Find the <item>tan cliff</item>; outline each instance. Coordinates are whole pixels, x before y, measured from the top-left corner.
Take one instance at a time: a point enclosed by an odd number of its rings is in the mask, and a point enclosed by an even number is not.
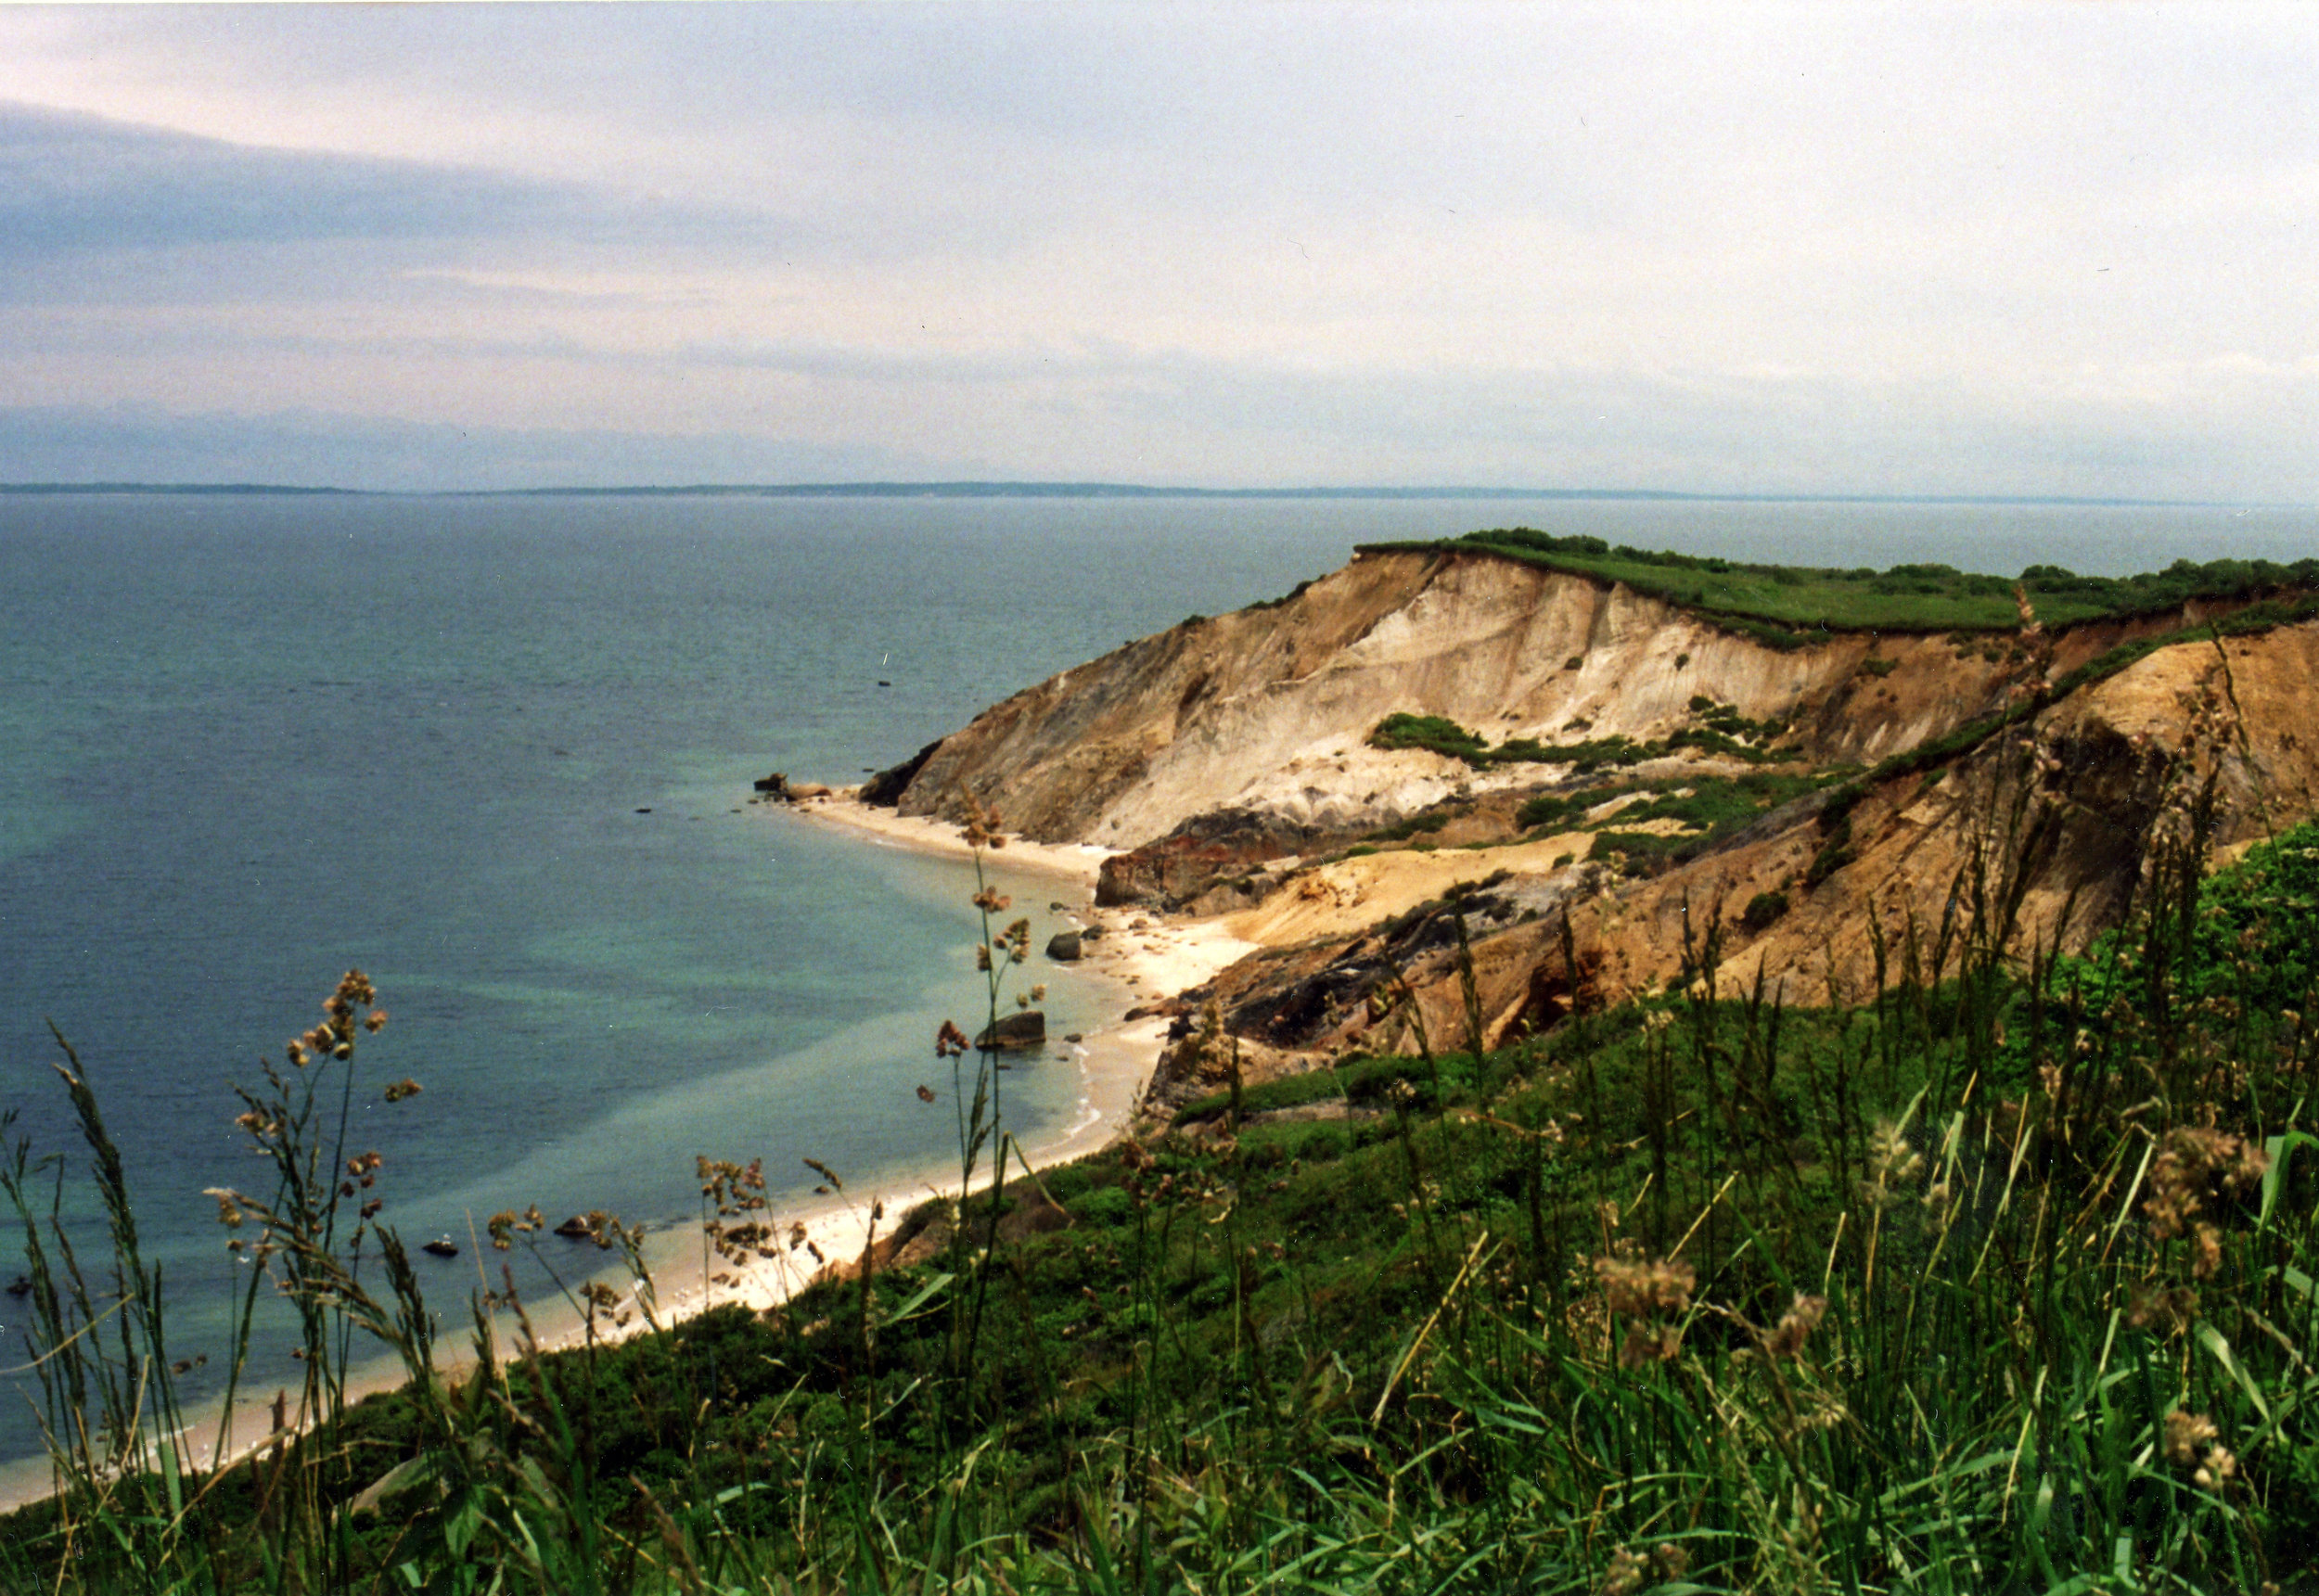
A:
[[[1134,849],[1203,812],[1233,808],[1340,828],[1373,826],[1427,808],[1453,793],[1535,783],[1538,771],[1518,767],[1480,773],[1427,753],[1377,750],[1364,738],[1384,716],[1403,711],[1441,715],[1496,741],[1527,736],[1550,744],[1622,735],[1641,742],[1683,724],[1695,696],[1730,705],[1749,718],[1792,721],[1797,756],[1814,763],[1873,762],[1994,708],[2018,670],[2008,659],[1939,637],[1839,633],[1818,645],[1783,651],[1623,587],[1480,554],[1368,554],[1277,603],[1188,622],[1056,676],[995,706],[931,748],[890,798],[903,813],[961,818],[968,792],[1027,837]],[[2054,668],[2065,670],[2126,637],[2172,629],[2178,617],[2076,629],[2063,638]],[[1870,658],[1891,663],[1883,676],[1863,672]]]
[[[2155,842],[2186,836],[2190,809],[2211,785],[2213,857],[2220,859],[2319,812],[2319,625],[2309,622],[2249,637],[2168,646],[1952,760],[1868,787],[1845,820],[1846,860],[1815,882],[1812,867],[1835,838],[1809,804],[1772,817],[1720,848],[1656,877],[1623,883],[1599,863],[1569,862],[1540,875],[1515,874],[1468,898],[1466,911],[1479,1018],[1490,1044],[1553,1024],[1576,1004],[1605,1004],[1684,977],[1714,929],[1724,993],[1762,987],[1791,1003],[1861,1001],[1876,989],[1879,938],[1894,977],[1913,932],[1921,958],[1969,933],[2001,937],[2020,959],[2033,948],[2075,947],[2119,919],[2146,877]],[[1448,913],[1386,889],[1330,923],[1306,918],[1302,939],[1244,961],[1219,979],[1218,992],[1235,1029],[1274,1044],[1311,1049],[1408,1047],[1416,1032],[1405,1009],[1380,1015],[1369,994],[1394,975],[1416,990],[1429,1036],[1441,1045],[1462,1046],[1472,1024]],[[1263,922],[1326,876],[1409,856],[1387,853],[1290,875],[1265,903],[1225,920],[1237,936],[1259,941]],[[1466,881],[1483,883],[1525,846],[1464,854]],[[1746,905],[1765,894],[1783,894],[1788,908],[1761,930],[1741,924]]]
[[[1689,857],[1637,873],[1592,852],[1600,814],[1525,832],[1513,817],[1524,795],[1581,785],[1563,764],[1502,764],[1482,770],[1427,750],[1371,747],[1369,733],[1394,712],[1441,716],[1496,742],[1660,741],[1696,721],[1701,701],[1783,728],[1772,748],[1787,770],[1866,767],[1979,721],[2121,642],[2172,633],[2205,617],[2194,610],[2075,627],[2050,636],[1835,634],[1783,650],[1628,588],[1478,553],[1367,554],[1278,602],[1175,627],[1025,690],[874,784],[871,795],[913,814],[958,819],[969,795],[1026,837],[1133,850],[1116,867],[1183,854],[1187,880],[1164,900],[1232,909],[1231,935],[1265,947],[1211,983],[1234,1033],[1278,1049],[1406,1045],[1412,1016],[1377,995],[1406,977],[1433,1040],[1457,1046],[1478,1020],[1491,1041],[1676,977],[1716,925],[1725,982],[1763,980],[1794,1002],[1855,995],[1874,980],[1877,941],[1936,932],[1977,902],[2020,944],[2080,941],[2120,913],[2152,847],[2211,775],[2221,846],[2238,845],[2319,810],[2319,738],[2311,683],[2319,678],[2319,622],[2167,646],[1949,759],[1867,786],[1833,820],[1823,795],[1792,803]],[[1674,785],[1759,768],[1692,747],[1615,774]],[[1407,817],[1429,816],[1437,833],[1380,852],[1346,845]],[[1461,897],[1474,981],[1467,992],[1444,899]],[[1774,894],[1787,907],[1743,927],[1745,906]]]

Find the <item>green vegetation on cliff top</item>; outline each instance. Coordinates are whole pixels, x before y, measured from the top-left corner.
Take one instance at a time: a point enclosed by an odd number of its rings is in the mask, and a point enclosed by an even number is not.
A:
[[[2052,565],[2031,565],[2018,579],[1962,572],[1941,564],[1903,564],[1883,571],[1759,565],[1667,551],[1647,551],[1586,535],[1558,536],[1526,528],[1482,530],[1457,538],[1364,543],[1359,552],[1479,553],[1611,581],[1736,624],[1737,629],[1774,645],[1792,646],[1825,630],[1910,632],[2003,631],[2020,624],[2013,589],[2020,583],[2042,620],[2050,625],[2159,613],[2193,601],[2244,601],[2286,588],[2319,585],[2319,558],[2284,565],[2263,560],[2177,561],[2162,571],[2119,578],[2082,576]]]

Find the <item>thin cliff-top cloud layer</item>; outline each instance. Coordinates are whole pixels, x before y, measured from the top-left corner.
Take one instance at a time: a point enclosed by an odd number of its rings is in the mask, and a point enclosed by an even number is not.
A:
[[[1796,8],[1538,6],[596,6],[0,9],[0,481],[265,480],[403,489],[912,479],[1099,479],[1202,486],[1481,484],[1780,493],[1959,493],[2319,502],[2318,14],[2307,7],[2002,5]]]

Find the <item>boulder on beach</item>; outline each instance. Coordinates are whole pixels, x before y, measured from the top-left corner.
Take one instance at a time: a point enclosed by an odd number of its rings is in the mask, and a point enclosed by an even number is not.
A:
[[[754,789],[769,798],[793,803],[830,796],[834,789],[824,784],[792,782],[782,772],[775,772],[752,783]]]
[[[1045,1022],[1043,1011],[1033,1009],[1000,1016],[993,1025],[985,1028],[975,1039],[976,1048],[985,1051],[1017,1051],[1035,1049],[1044,1046],[1046,1037]]]
[[[1058,962],[1076,962],[1083,957],[1083,934],[1075,929],[1057,933],[1049,938],[1045,951],[1047,958]]]

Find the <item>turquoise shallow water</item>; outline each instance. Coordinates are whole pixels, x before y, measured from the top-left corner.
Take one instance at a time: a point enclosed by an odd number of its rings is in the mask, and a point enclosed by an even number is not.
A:
[[[2223,553],[2300,558],[2318,543],[2311,513],[1454,502],[513,500],[121,496],[0,500],[0,1095],[40,1151],[72,1152],[45,1022],[80,1046],[126,1152],[148,1245],[176,1284],[181,1353],[211,1349],[231,1273],[202,1188],[248,1179],[229,1085],[307,1024],[340,970],[362,964],[394,1017],[368,1058],[375,1080],[416,1075],[425,1094],[363,1123],[385,1155],[389,1213],[411,1237],[466,1230],[467,1217],[536,1202],[552,1215],[596,1205],[660,1222],[692,1211],[694,1156],[755,1158],[801,1191],[809,1155],[856,1176],[929,1165],[950,1146],[949,1114],[918,1104],[937,1023],[979,1010],[960,871],[744,806],[748,779],[772,769],[842,781],[899,759],[1013,689],[1183,618],[1274,595],[1340,564],[1353,542],[1519,523],[1729,555],[1853,566],[1927,558],[2003,572],[2039,559],[2108,572]],[[1058,1066],[1009,1076],[1019,1128],[1033,1141],[1077,1112],[1077,1080]],[[1062,981],[1049,1008],[1061,1030],[1095,1018],[1091,988]],[[14,1403],[0,1403],[0,1450],[26,1445]],[[471,1276],[465,1258],[442,1277],[453,1314]]]

